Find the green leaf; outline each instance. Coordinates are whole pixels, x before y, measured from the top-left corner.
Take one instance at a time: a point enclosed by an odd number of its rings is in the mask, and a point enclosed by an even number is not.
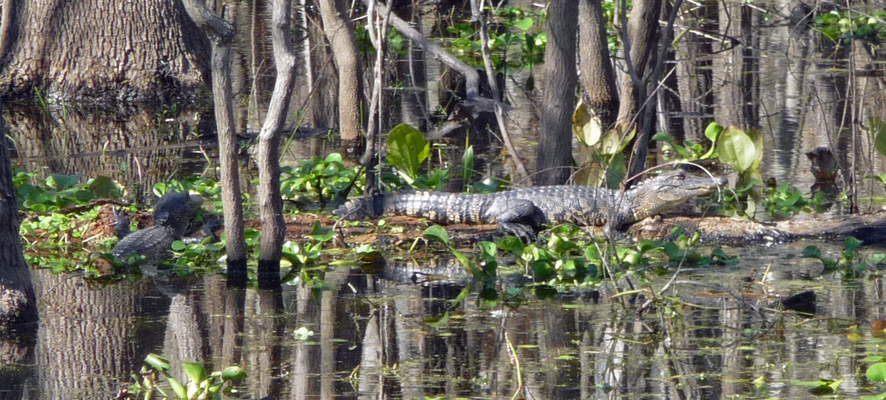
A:
[[[311,235],[314,240],[321,242],[326,242],[330,240],[334,237],[335,233],[332,229],[323,227],[319,221],[315,221],[312,228]]]
[[[387,159],[389,163],[400,171],[408,176],[410,182],[415,180],[418,176],[421,165],[430,155],[430,144],[424,137],[421,132],[405,123],[402,123],[394,128],[388,135],[388,143]]]
[[[175,392],[179,399],[188,399],[188,392],[184,385],[183,385],[177,380],[168,376],[167,375],[167,379],[174,392]]]
[[[858,247],[862,244],[862,241],[858,239],[851,236],[849,236],[845,238],[844,247],[847,252],[851,253]]]
[[[815,258],[820,259],[821,257],[821,253],[819,248],[815,246],[808,246],[802,251],[802,256],[808,258]]]
[[[172,249],[175,251],[181,252],[181,251],[185,250],[187,246],[184,242],[180,240],[177,240],[172,243]]]
[[[241,368],[237,366],[229,366],[222,371],[221,377],[223,381],[236,381],[244,379],[247,377],[247,373]]]
[[[869,380],[882,383],[886,381],[886,363],[877,363],[868,367],[866,374]]]
[[[515,27],[523,31],[527,31],[532,27],[534,22],[531,18],[527,17],[515,23],[514,26]]]
[[[715,122],[712,122],[706,127],[704,135],[714,144],[716,144],[720,136],[724,130],[724,127]]]
[[[468,146],[462,158],[463,185],[468,185],[471,179],[473,174],[474,164],[474,151],[473,146]]]
[[[886,156],[886,123],[881,119],[877,117],[870,117],[868,122],[871,132],[875,139],[875,147],[881,155]]]
[[[657,132],[652,138],[651,136],[651,140],[658,141],[669,142],[673,142],[674,140],[672,136],[669,133],[665,132]]]
[[[447,246],[449,246],[449,237],[447,231],[442,227],[438,225],[432,225],[425,230],[422,235],[423,237],[436,239],[442,242]]]
[[[738,128],[730,127],[723,132],[718,141],[717,145],[719,152],[719,157],[720,161],[738,171],[743,172],[749,169],[753,165],[756,160],[757,150],[753,141],[749,135]]]
[[[624,158],[624,153],[619,153],[613,156],[606,171],[605,177],[606,181],[606,187],[610,189],[617,189],[625,177],[626,173]]]
[[[201,382],[206,381],[207,375],[205,368],[201,363],[189,362],[183,362],[182,367],[184,371],[187,375],[191,382],[199,384]]]
[[[157,370],[164,373],[170,369],[171,365],[168,360],[161,356],[154,353],[150,353],[145,359],[145,363]]]
[[[47,186],[55,190],[60,190],[75,187],[79,183],[80,175],[68,175],[52,174],[47,178],[46,182]]]

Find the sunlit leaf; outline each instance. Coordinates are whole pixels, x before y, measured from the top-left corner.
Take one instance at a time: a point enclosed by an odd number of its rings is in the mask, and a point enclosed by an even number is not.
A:
[[[205,368],[201,363],[189,362],[182,362],[182,368],[192,382],[202,382],[207,379],[207,374]]]
[[[388,136],[387,160],[393,166],[413,180],[418,177],[421,164],[430,156],[430,146],[428,141],[424,137],[422,133],[408,124],[402,123],[391,130]]]
[[[719,150],[719,157],[720,161],[738,171],[743,172],[750,169],[756,159],[757,150],[755,145],[750,136],[740,129],[733,127],[728,127],[721,135],[718,141],[717,146]]]

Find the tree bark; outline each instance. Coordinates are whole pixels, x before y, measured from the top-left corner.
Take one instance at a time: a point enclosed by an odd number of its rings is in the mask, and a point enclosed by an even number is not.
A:
[[[260,287],[277,287],[280,283],[280,262],[282,254],[282,247],[286,232],[280,184],[279,150],[283,128],[289,108],[295,77],[295,62],[296,56],[293,49],[290,26],[291,0],[274,0],[272,4],[272,24],[271,29],[277,76],[267,115],[259,136],[259,146],[258,163],[260,183],[259,188],[259,199],[262,228],[261,249],[258,268],[258,279]]]
[[[361,153],[359,143],[363,130],[363,112],[366,103],[364,98],[362,66],[360,60],[353,29],[344,18],[348,3],[342,0],[319,0],[319,4],[325,32],[330,44],[338,74],[339,84],[338,96],[339,112],[339,128],[346,153],[353,154],[354,158],[359,157]]]
[[[548,40],[545,59],[544,90],[542,104],[541,128],[537,153],[537,170],[533,180],[534,185],[553,185],[565,183],[571,175],[572,159],[571,143],[572,131],[572,116],[575,104],[576,70],[576,43],[578,3],[573,1],[558,1],[554,0],[549,3],[548,14]]]
[[[174,102],[192,99],[197,88],[204,86],[209,66],[206,62],[208,44],[188,17],[180,2],[157,0],[130,1],[98,0],[80,0],[73,2],[58,0],[6,0],[3,5],[0,21],[0,49],[4,50],[0,64],[0,96],[32,96],[37,91],[45,98],[83,99],[164,102]]]
[[[234,33],[233,25],[215,14],[202,3],[196,0],[184,0],[188,14],[209,36],[212,47],[212,86],[220,157],[222,196],[225,224],[227,264],[229,283],[235,286],[245,285],[248,278],[246,268],[247,257],[244,230],[242,199],[240,188],[239,165],[236,149],[231,78],[231,46]]]
[[[646,99],[645,83],[643,78],[647,71],[647,67],[653,59],[652,55],[658,42],[659,30],[658,20],[661,8],[661,0],[640,0],[634,2],[627,28],[627,38],[623,37],[628,58],[627,63],[628,72],[624,75],[621,85],[621,100],[618,118],[619,121],[632,121]]]
[[[18,206],[16,192],[12,179],[11,161],[7,145],[5,125],[0,117],[0,326],[13,326],[37,322],[38,318],[36,298],[29,269],[23,256],[23,250],[19,230],[20,224],[17,213]]]
[[[618,113],[619,100],[614,71],[609,53],[606,29],[601,0],[580,0],[578,9],[579,29],[579,68],[581,72],[580,80],[586,100],[586,105],[599,120],[603,129],[611,128],[615,124]]]

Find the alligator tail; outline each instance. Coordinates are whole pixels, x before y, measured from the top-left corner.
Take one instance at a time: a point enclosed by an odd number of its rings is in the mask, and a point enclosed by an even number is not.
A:
[[[377,218],[381,217],[385,211],[388,195],[384,193],[379,193],[367,198],[365,197],[351,200],[337,209],[333,211],[333,215],[345,220],[357,220]]]

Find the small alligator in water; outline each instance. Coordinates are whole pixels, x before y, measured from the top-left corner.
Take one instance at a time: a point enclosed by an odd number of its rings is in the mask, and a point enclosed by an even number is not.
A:
[[[647,180],[626,191],[620,191],[582,186],[548,186],[511,190],[489,194],[460,194],[431,191],[403,191],[352,200],[333,212],[338,217],[349,220],[379,217],[384,214],[395,214],[426,218],[437,223],[497,223],[502,230],[516,236],[525,242],[533,240],[545,225],[567,223],[585,226],[605,226],[604,231],[610,238],[613,230],[621,230],[633,223],[668,210],[691,198],[711,193],[728,184],[726,178],[699,177],[677,170]]]
[[[125,261],[130,255],[135,254],[144,256],[146,262],[156,261],[169,251],[173,242],[182,238],[203,202],[202,197],[184,192],[169,192],[159,200],[154,209],[154,226],[131,233],[121,227],[128,226],[128,218],[118,217],[118,235],[125,235],[112,251],[115,258]]]

